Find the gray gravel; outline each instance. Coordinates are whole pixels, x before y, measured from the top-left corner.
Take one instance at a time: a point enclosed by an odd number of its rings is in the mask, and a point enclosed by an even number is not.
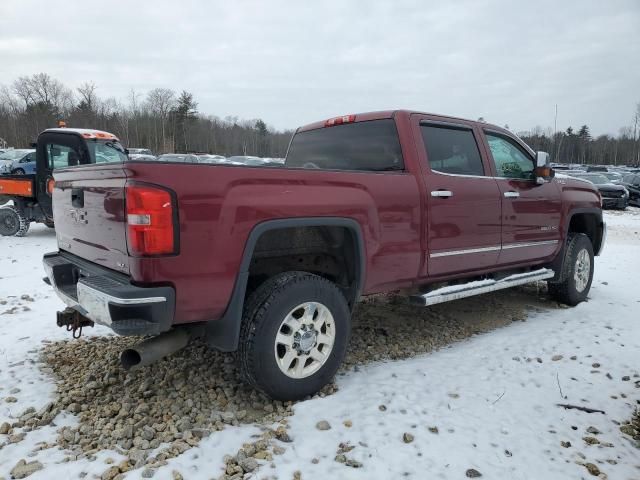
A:
[[[86,338],[46,344],[42,353],[44,371],[52,372],[57,384],[57,400],[38,412],[27,412],[9,427],[13,434],[49,424],[59,411],[66,410],[79,416],[79,426],[60,428],[57,443],[69,451],[69,460],[81,457],[92,459],[98,450],[113,448],[127,456],[127,460],[117,467],[119,472],[142,467],[151,470],[196,445],[203,438],[230,425],[253,422],[262,426],[264,432],[261,438],[225,459],[227,477],[240,476],[256,469],[261,461],[269,461],[276,452],[282,453],[282,446],[293,440],[287,435],[286,418],[292,414],[291,402],[272,401],[259,392],[248,387],[241,381],[233,355],[213,351],[197,341],[176,354],[138,371],[126,372],[118,365],[119,353],[140,339],[110,336]],[[343,371],[377,360],[406,358],[430,351],[478,333],[525,319],[527,310],[552,307],[556,305],[544,299],[545,289],[528,286],[427,308],[411,306],[403,297],[384,295],[369,298],[360,304],[355,311],[352,338]],[[337,389],[333,383],[325,387],[319,396],[331,395]],[[149,452],[165,443],[170,445],[150,458]],[[105,474],[115,473],[114,466],[105,465]],[[281,426],[274,430],[270,427],[279,422]],[[272,437],[284,443],[273,443]]]

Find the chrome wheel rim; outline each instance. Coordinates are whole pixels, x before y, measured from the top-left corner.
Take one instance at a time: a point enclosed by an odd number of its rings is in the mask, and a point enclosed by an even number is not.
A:
[[[575,286],[576,290],[580,293],[584,291],[588,283],[590,275],[591,267],[591,263],[589,255],[586,249],[582,249],[577,256],[575,267],[574,276]]]
[[[291,378],[302,379],[314,374],[325,364],[329,357],[335,340],[335,326],[334,319],[329,309],[324,305],[318,302],[306,302],[297,306],[288,313],[277,331],[274,348],[275,360],[282,373]]]

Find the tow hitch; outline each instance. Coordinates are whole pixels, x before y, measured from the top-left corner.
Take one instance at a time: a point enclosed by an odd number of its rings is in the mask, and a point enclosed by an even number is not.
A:
[[[82,334],[82,328],[87,326],[94,327],[94,322],[85,317],[71,307],[67,307],[64,311],[57,311],[57,325],[60,327],[66,327],[66,331],[71,331],[73,338],[78,339]]]

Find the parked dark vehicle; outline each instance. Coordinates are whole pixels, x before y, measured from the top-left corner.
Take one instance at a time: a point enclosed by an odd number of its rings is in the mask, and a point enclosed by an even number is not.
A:
[[[603,173],[592,173],[572,174],[573,177],[591,182],[597,187],[602,197],[602,204],[603,208],[607,208],[626,209],[629,203],[629,192],[623,185],[613,184]]]
[[[606,232],[598,191],[592,183],[566,177],[555,179],[546,153],[535,152],[509,131],[487,123],[416,112],[400,110],[347,115],[300,127],[291,140],[284,164],[279,167],[194,163],[119,161],[107,164],[65,168],[55,171],[54,212],[59,250],[43,257],[47,278],[68,308],[57,315],[57,322],[74,330],[97,321],[122,335],[150,335],[154,336],[122,352],[121,363],[126,368],[139,368],[183,348],[195,336],[214,348],[237,352],[240,369],[248,383],[279,399],[298,399],[318,391],[333,377],[344,357],[351,332],[351,313],[361,296],[401,290],[416,304],[425,306],[531,282],[547,280],[551,298],[572,306],[586,300],[593,278],[594,258],[603,248]]]
[[[640,173],[629,173],[624,175],[622,179],[619,184],[623,186],[628,190],[629,194],[629,204],[640,207]]]
[[[603,174],[612,183],[617,184],[622,180],[623,176],[621,173],[615,172],[610,172],[612,171],[608,172],[602,172],[602,176]]]
[[[589,165],[591,166],[588,166],[586,171],[589,172],[608,172],[608,168],[604,166],[593,165]]]

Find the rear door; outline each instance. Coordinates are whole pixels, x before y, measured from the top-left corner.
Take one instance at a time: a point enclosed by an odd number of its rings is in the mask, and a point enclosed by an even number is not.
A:
[[[126,155],[109,146],[108,142],[85,139],[68,134],[52,134],[39,143],[43,149],[49,171],[53,172],[55,183],[52,196],[54,220],[59,248],[90,261],[121,272],[128,273],[129,269],[126,235],[124,192],[126,177],[123,165]]]
[[[431,276],[454,274],[492,267],[496,264],[500,250],[501,233],[500,214],[501,204],[499,188],[481,154],[476,132],[472,124],[443,122],[420,115],[415,115],[413,121],[414,133],[418,146],[418,153],[425,172],[426,196],[426,208],[424,212],[423,223],[427,240],[427,273]]]
[[[489,156],[492,160],[497,182],[500,189],[502,205],[502,249],[499,259],[499,264],[506,264],[531,261],[548,257],[556,252],[561,239],[560,224],[562,207],[559,187],[555,181],[538,184],[534,175],[535,159],[531,153],[513,137],[503,132],[484,129],[484,140]]]

